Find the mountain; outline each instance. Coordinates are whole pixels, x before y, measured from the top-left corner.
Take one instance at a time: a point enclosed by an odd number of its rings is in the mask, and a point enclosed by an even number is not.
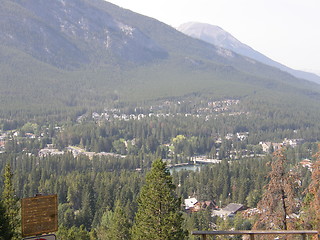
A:
[[[167,53],[152,40],[138,29],[132,27],[115,19],[107,12],[95,7],[90,4],[83,1],[44,1],[39,0],[35,1],[6,1],[6,6],[13,10],[7,12],[5,7],[1,13],[4,33],[0,37],[1,44],[8,46],[13,47],[29,54],[39,60],[50,64],[60,68],[71,68],[94,62],[98,57],[100,62],[107,62],[115,58],[138,62],[145,62],[157,58],[165,57]]]
[[[217,26],[212,25],[204,23],[189,22],[179,26],[177,29],[182,32],[189,36],[196,38],[220,47],[228,49],[241,55],[246,56],[261,62],[268,65],[278,68],[289,73],[298,78],[306,79],[320,84],[320,76],[312,73],[298,70],[295,70],[288,67],[269,58],[248,46],[249,45],[244,44],[238,40],[229,33]]]
[[[241,99],[243,103],[261,100],[270,105],[274,103],[295,107],[300,105],[317,107],[320,99],[320,86],[314,83],[296,78],[287,73],[231,51],[190,37],[163,23],[156,20],[119,7],[103,0],[58,0],[54,1],[40,0],[2,0],[0,11],[0,72],[0,117],[17,116],[32,117],[39,115],[77,114],[87,109],[93,110],[115,105],[186,97],[191,95],[202,96],[208,99],[217,99],[234,98]]]

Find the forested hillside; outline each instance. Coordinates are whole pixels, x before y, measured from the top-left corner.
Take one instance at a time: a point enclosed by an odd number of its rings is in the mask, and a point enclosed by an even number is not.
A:
[[[138,106],[150,100],[181,98],[193,94],[208,96],[216,100],[228,98],[254,102],[263,100],[269,106],[275,102],[282,103],[292,111],[297,111],[293,107],[298,103],[308,107],[316,104],[319,99],[319,85],[303,80],[297,79],[286,73],[225,49],[208,44],[189,37],[158,21],[118,7],[102,0],[88,1],[83,0],[61,1],[24,1],[16,0],[12,1],[4,0],[0,10],[2,21],[0,29],[3,33],[0,38],[0,76],[1,118],[30,118],[43,116],[52,118],[65,117],[78,114],[88,110],[96,111],[121,104],[134,104]]]

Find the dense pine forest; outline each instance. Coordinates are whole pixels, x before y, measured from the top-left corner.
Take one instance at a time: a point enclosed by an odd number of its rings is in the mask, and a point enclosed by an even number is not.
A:
[[[10,229],[10,237],[17,239],[20,235],[19,216],[20,199],[34,196],[40,193],[44,195],[57,194],[59,203],[59,239],[114,239],[115,234],[120,234],[123,239],[138,239],[143,223],[139,223],[139,213],[143,199],[142,193],[149,181],[151,173],[154,169],[153,162],[161,162],[160,172],[167,174],[169,187],[167,192],[173,199],[173,207],[180,226],[176,233],[179,239],[196,239],[189,234],[195,230],[270,228],[267,223],[259,225],[261,217],[258,209],[266,208],[265,199],[275,174],[271,174],[275,165],[284,170],[281,176],[290,174],[292,204],[296,206],[291,214],[300,216],[292,220],[291,229],[318,229],[319,221],[303,214],[318,210],[313,201],[317,201],[317,161],[319,124],[309,118],[293,119],[283,111],[268,112],[263,116],[244,109],[237,100],[226,100],[217,102],[192,104],[188,102],[170,103],[148,107],[130,107],[106,109],[101,112],[84,112],[71,119],[60,121],[38,119],[25,121],[21,120],[2,120],[0,166],[2,179],[1,183],[2,201],[1,211],[5,212],[11,209],[13,214],[5,214],[8,226],[2,225],[3,229]],[[194,196],[199,202],[211,201],[215,204],[214,209],[220,209],[231,203],[242,204],[245,208],[234,217],[226,219],[212,215],[212,209],[208,208],[190,212],[186,210],[184,200]],[[314,171],[301,163],[306,158],[313,165]],[[178,169],[182,166],[197,166],[197,170]],[[193,165],[199,159],[208,160],[204,163]],[[264,148],[263,143],[271,143],[269,150]],[[155,199],[162,199],[165,193],[160,193]],[[278,211],[276,207],[270,206],[271,212]],[[282,162],[278,162],[280,150]],[[249,214],[251,209],[257,214]],[[8,206],[7,200],[12,201]],[[284,228],[279,225],[276,229]]]

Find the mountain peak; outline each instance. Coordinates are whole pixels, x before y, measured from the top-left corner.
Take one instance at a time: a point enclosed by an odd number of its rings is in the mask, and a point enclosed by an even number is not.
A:
[[[200,39],[214,45],[225,48],[237,52],[235,50],[243,46],[245,44],[243,44],[229,33],[220,27],[215,25],[211,25],[206,23],[193,22],[189,22],[179,26],[177,29],[178,30],[184,33],[189,36]]]
[[[249,46],[241,42],[229,33],[222,29],[221,27],[205,23],[193,22],[189,22],[181,25],[176,29],[189,36],[202,40],[206,42],[232,51],[239,54],[253,59],[270,66],[275,67],[281,70],[289,73],[296,77],[316,82],[316,83],[320,84],[320,77],[315,74],[307,72],[292,69],[271,59],[257,51],[253,49]]]

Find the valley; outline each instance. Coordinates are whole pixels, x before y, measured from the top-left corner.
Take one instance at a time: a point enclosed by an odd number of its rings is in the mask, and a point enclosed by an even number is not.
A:
[[[59,239],[106,240],[121,232],[123,239],[138,239],[147,223],[142,221],[162,209],[151,210],[152,206],[166,206],[175,215],[175,222],[169,229],[176,229],[180,239],[198,239],[189,233],[196,230],[251,230],[260,224],[266,211],[276,212],[282,208],[277,205],[282,200],[291,207],[282,219],[288,219],[298,229],[319,228],[320,221],[314,217],[320,212],[316,200],[319,183],[320,99],[320,85],[307,74],[287,71],[286,67],[262,61],[263,57],[220,29],[220,33],[230,42],[212,44],[186,35],[155,19],[141,15],[102,0],[43,1],[39,0],[3,0],[0,10],[0,73],[0,190],[1,196],[0,207],[0,238],[21,239],[20,199],[38,195],[57,194],[59,229],[57,233]],[[261,228],[284,228],[275,218]],[[238,214],[229,212],[230,218],[220,214],[231,206],[237,206]],[[231,45],[260,56],[256,59],[239,51]],[[196,199],[192,208],[187,207],[185,201]],[[143,208],[151,211],[141,219]],[[157,224],[159,228],[166,228],[166,224]],[[152,199],[151,203],[145,203],[146,199]],[[155,225],[147,228],[156,229]]]

